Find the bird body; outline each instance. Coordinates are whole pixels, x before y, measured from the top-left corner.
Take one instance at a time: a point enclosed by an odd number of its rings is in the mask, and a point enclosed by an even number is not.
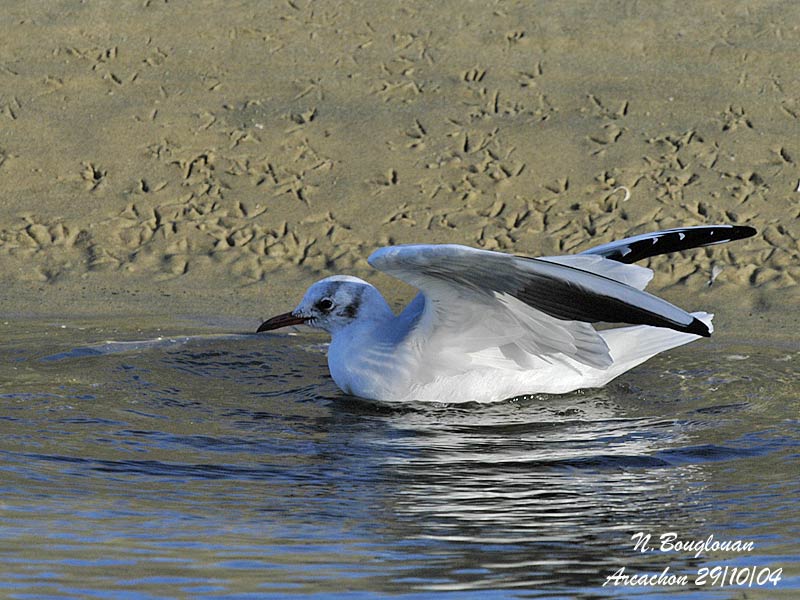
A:
[[[643,290],[654,274],[650,269],[627,263],[657,254],[752,236],[751,227],[709,226],[664,231],[606,244],[577,255],[532,259],[456,245],[410,245],[381,248],[368,257],[371,265],[418,288],[421,292],[396,316],[378,290],[366,281],[350,276],[331,276],[311,285],[296,309],[262,323],[259,332],[302,323],[328,331],[332,337],[328,353],[329,372],[338,386],[348,394],[385,401],[492,402],[534,393],[558,394],[603,385],[658,353],[712,334],[711,314],[689,313]],[[592,324],[598,322],[622,323],[629,325],[598,331]]]

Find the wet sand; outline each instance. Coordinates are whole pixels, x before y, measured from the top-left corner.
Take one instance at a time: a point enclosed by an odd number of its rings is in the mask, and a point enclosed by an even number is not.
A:
[[[262,317],[293,307],[307,284],[330,273],[346,272],[370,278],[396,300],[409,290],[370,270],[364,259],[375,248],[388,243],[450,242],[531,255],[571,252],[624,236],[681,225],[732,223],[755,225],[760,235],[749,240],[650,261],[657,274],[651,289],[687,308],[718,310],[718,323],[780,321],[796,326],[800,294],[800,79],[800,5],[793,2],[600,2],[248,2],[98,1],[88,3],[7,1],[0,27],[0,269],[3,315],[210,315]]]

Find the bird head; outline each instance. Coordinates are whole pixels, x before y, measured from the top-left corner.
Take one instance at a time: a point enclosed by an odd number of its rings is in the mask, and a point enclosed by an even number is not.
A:
[[[381,295],[374,286],[356,277],[339,275],[326,278],[314,283],[306,292],[300,303],[293,311],[271,318],[260,325],[257,332],[267,331],[293,325],[305,324],[334,334],[357,321],[388,313],[393,314]]]

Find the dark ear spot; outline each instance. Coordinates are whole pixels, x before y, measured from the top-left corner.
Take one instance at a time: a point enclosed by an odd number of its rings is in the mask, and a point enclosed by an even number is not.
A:
[[[341,314],[345,317],[351,319],[356,318],[362,302],[363,288],[360,288],[357,294],[353,298],[351,302],[343,309]]]
[[[353,319],[357,316],[360,305],[360,300],[345,307],[343,311],[342,310],[342,315],[348,318]]]

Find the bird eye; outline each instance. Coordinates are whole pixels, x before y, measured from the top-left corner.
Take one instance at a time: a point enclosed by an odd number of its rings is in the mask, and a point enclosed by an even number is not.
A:
[[[325,312],[329,311],[333,306],[333,301],[329,298],[322,298],[317,304],[317,308]]]

